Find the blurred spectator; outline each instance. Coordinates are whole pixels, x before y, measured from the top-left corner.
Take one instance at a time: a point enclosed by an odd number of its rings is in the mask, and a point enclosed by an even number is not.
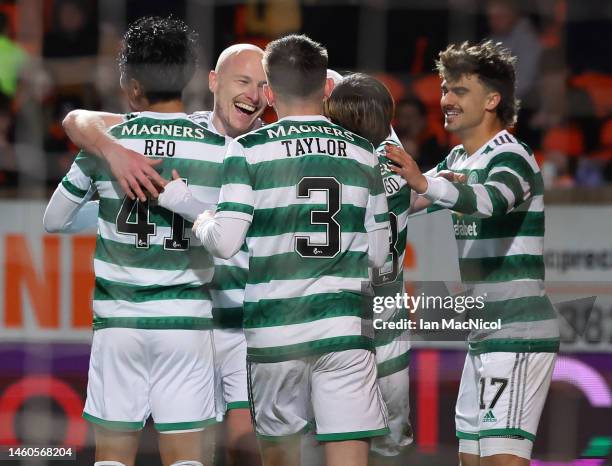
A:
[[[402,99],[396,105],[394,128],[405,150],[412,155],[421,169],[425,171],[436,166],[448,152],[448,148],[440,144],[434,132],[429,129],[427,110],[423,102],[413,95]]]
[[[97,24],[92,18],[91,11],[92,3],[76,0],[59,0],[55,5],[53,26],[51,31],[44,36],[43,56],[49,58],[66,58],[96,55],[98,50],[98,39]]]
[[[9,37],[9,25],[8,18],[5,14],[0,12],[0,92],[10,97],[14,96],[16,91],[18,78],[21,70],[27,62],[27,53]]]
[[[16,187],[18,180],[18,175],[13,144],[13,117],[11,111],[11,101],[9,97],[0,92],[0,186],[7,187]]]
[[[522,14],[516,0],[489,0],[486,9],[490,38],[501,43],[510,50],[518,59],[516,66],[517,78],[517,98],[523,98],[534,85],[537,75],[539,57],[541,52],[541,46],[536,31],[528,18]]]

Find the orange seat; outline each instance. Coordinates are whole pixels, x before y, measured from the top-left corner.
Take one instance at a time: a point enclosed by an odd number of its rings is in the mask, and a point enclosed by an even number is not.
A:
[[[569,80],[572,85],[583,89],[587,92],[593,103],[597,116],[604,117],[612,115],[612,76],[607,74],[591,72],[587,72],[573,77]]]
[[[542,147],[545,152],[556,151],[573,157],[578,156],[584,153],[584,136],[581,130],[574,126],[568,126],[566,127],[557,127],[549,129],[543,139]]]

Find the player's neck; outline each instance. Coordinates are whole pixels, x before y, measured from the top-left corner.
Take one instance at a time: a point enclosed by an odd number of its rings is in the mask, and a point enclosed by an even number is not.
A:
[[[323,102],[302,101],[280,102],[277,100],[274,105],[275,110],[279,119],[291,116],[323,115]]]
[[[184,107],[183,103],[179,100],[173,100],[171,101],[157,102],[154,104],[150,104],[146,109],[146,111],[154,112],[159,113],[184,113]]]
[[[465,151],[471,156],[476,152],[486,143],[502,130],[505,128],[496,117],[489,122],[485,121],[476,127],[470,128],[463,133],[458,135]]]

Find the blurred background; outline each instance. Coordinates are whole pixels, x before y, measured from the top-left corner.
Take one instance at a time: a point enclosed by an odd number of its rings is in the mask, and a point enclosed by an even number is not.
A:
[[[212,108],[206,77],[220,51],[233,43],[248,42],[262,46],[285,33],[303,32],[328,47],[331,68],[341,72],[352,70],[371,73],[385,83],[397,102],[394,126],[403,144],[425,171],[435,165],[456,142],[444,132],[439,104],[439,78],[433,70],[436,54],[450,42],[491,38],[503,42],[518,58],[518,94],[523,104],[514,133],[534,149],[544,176],[547,203],[546,260],[549,291],[563,302],[563,349],[536,443],[534,465],[609,465],[612,448],[612,60],[608,51],[612,40],[612,0],[173,0],[0,0],[0,445],[66,445],[78,448],[76,464],[93,464],[92,434],[80,416],[85,394],[91,328],[92,256],[95,232],[66,238],[42,233],[42,214],[51,192],[68,169],[77,151],[63,132],[60,121],[71,109],[84,108],[120,112],[128,111],[120,90],[116,61],[121,35],[131,21],[146,14],[175,15],[188,21],[200,34],[201,68],[184,95],[189,112]],[[406,454],[406,464],[455,465],[453,409],[465,352],[463,343],[429,344],[415,342],[411,366],[415,444]],[[405,266],[408,280],[458,280],[455,246],[447,213],[419,217],[409,224],[409,244]],[[159,465],[153,430],[146,428],[138,464]],[[47,464],[41,460],[22,464]]]

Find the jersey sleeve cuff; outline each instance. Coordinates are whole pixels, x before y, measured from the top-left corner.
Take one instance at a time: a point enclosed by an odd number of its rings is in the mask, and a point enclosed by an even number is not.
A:
[[[427,199],[433,202],[437,202],[444,198],[447,191],[447,185],[448,181],[443,178],[424,175],[427,180],[428,184],[427,190],[421,195]]]

